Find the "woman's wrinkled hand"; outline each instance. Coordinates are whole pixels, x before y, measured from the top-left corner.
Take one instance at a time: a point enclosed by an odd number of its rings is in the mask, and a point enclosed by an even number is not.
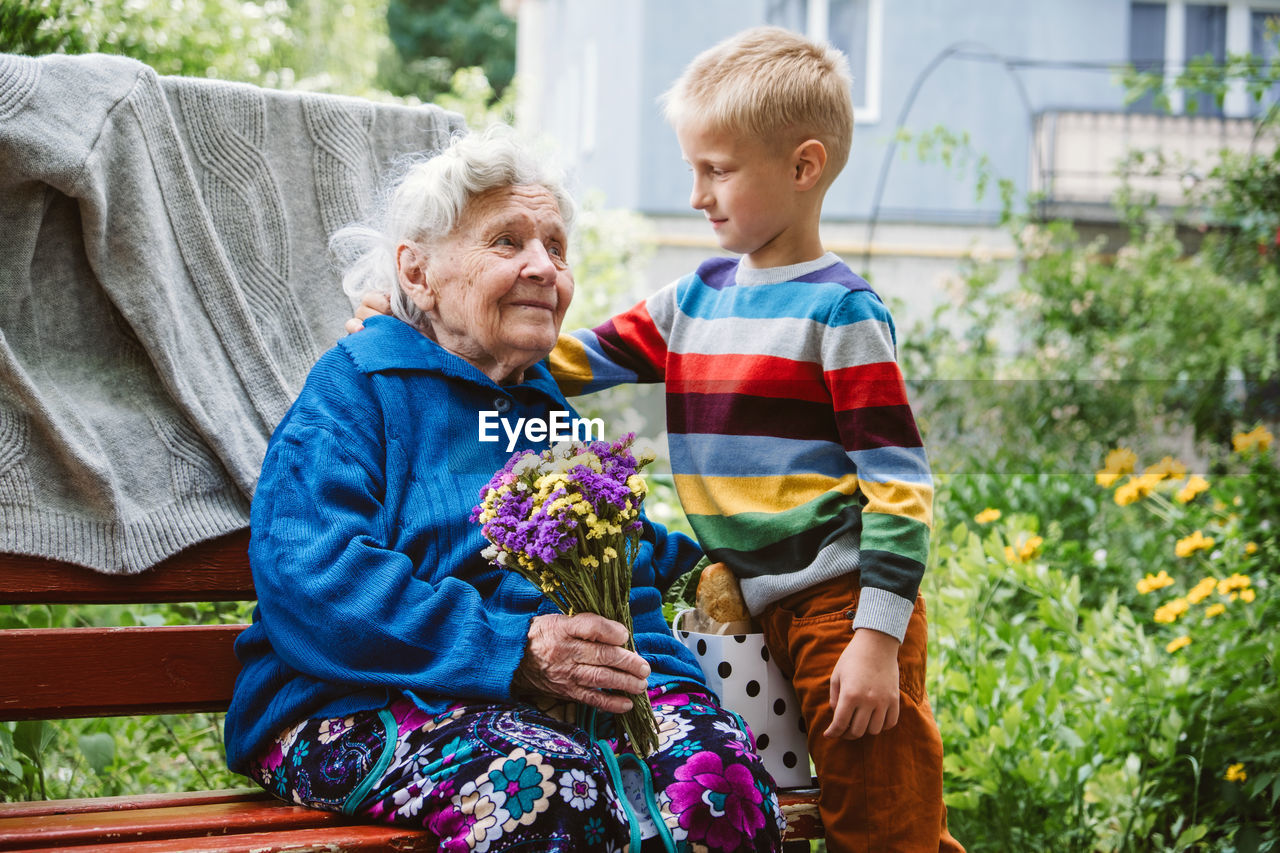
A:
[[[363,329],[363,321],[372,316],[391,314],[390,298],[385,294],[377,292],[367,292],[363,296],[353,318],[346,320],[345,329],[348,334],[353,334]]]
[[[646,689],[650,666],[640,655],[625,648],[627,630],[623,625],[595,614],[583,613],[572,616],[553,614],[536,616],[530,626],[525,657],[516,671],[514,686],[517,690],[527,690],[580,702],[611,713],[624,713],[632,707],[632,701],[625,694],[639,693]]]

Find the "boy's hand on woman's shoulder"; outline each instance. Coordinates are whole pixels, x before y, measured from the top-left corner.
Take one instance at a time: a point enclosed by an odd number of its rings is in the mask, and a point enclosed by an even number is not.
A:
[[[900,701],[897,657],[900,645],[896,638],[870,628],[862,628],[857,630],[838,660],[831,677],[831,704],[834,714],[832,723],[824,733],[826,737],[856,739],[866,734],[875,735],[894,727],[898,723]]]
[[[366,292],[362,298],[361,303],[357,307],[354,317],[345,322],[345,331],[349,334],[353,334],[363,329],[363,321],[372,316],[381,315],[389,315],[391,311],[390,298],[385,294],[374,292]]]

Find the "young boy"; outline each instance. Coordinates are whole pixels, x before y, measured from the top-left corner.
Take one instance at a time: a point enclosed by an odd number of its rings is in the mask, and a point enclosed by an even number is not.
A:
[[[665,382],[672,470],[681,502],[707,555],[732,567],[776,661],[795,684],[821,789],[820,808],[831,851],[960,851],[947,829],[942,796],[942,743],[925,693],[926,617],[919,587],[927,556],[932,498],[932,477],[895,357],[894,327],[888,311],[868,285],[822,245],[818,227],[825,194],[849,156],[853,125],[849,72],[842,54],[779,28],[756,28],[699,54],[665,97],[665,109],[694,177],[690,205],[706,214],[721,247],[743,257],[709,259],[695,271],[595,329],[562,336],[550,365],[566,394],[588,393],[623,382]]]

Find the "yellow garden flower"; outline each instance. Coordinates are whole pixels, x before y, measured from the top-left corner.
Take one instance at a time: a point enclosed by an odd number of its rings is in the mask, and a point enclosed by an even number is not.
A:
[[[1265,451],[1271,446],[1274,437],[1264,426],[1260,425],[1249,432],[1236,434],[1233,438],[1233,449],[1239,453],[1245,453],[1252,450]]]
[[[1165,456],[1161,461],[1147,468],[1145,474],[1157,477],[1162,480],[1166,478],[1173,479],[1178,479],[1186,475],[1186,468],[1184,464],[1170,456]]]
[[[1110,488],[1118,480],[1121,475],[1116,472],[1102,470],[1095,473],[1095,480],[1096,484],[1105,488]]]
[[[1113,498],[1115,503],[1119,506],[1126,506],[1135,502],[1141,497],[1133,479],[1131,478],[1128,482],[1116,489]]]
[[[1183,486],[1175,495],[1175,500],[1181,503],[1188,503],[1199,494],[1209,489],[1209,483],[1202,477],[1198,475],[1192,475]]]
[[[1239,594],[1240,599],[1247,603],[1251,603],[1255,600],[1256,596],[1255,590],[1251,588],[1247,588],[1242,590]]]
[[[1238,590],[1244,590],[1251,586],[1251,581],[1249,577],[1240,573],[1236,573],[1218,583],[1217,590],[1220,595],[1229,595]]]
[[[1175,548],[1176,555],[1181,558],[1189,557],[1199,550],[1206,550],[1213,547],[1215,540],[1210,537],[1205,537],[1201,531],[1197,530],[1191,535],[1177,541]]]
[[[1204,616],[1207,620],[1225,612],[1226,606],[1222,603],[1216,603],[1205,609]]]
[[[1133,451],[1127,448],[1116,448],[1108,453],[1104,463],[1104,470],[1118,474],[1130,473],[1134,470],[1137,462],[1137,456]]]
[[[1189,591],[1186,597],[1190,604],[1198,604],[1214,592],[1218,583],[1217,579],[1210,577],[1206,577],[1199,582],[1193,589]]]
[[[1114,496],[1115,502],[1119,505],[1124,506],[1134,502],[1141,498],[1151,494],[1162,479],[1162,475],[1155,473],[1145,473],[1138,476],[1130,476],[1129,480],[1117,489]]]
[[[1256,542],[1249,541],[1245,544],[1244,549],[1246,555],[1249,556],[1256,554],[1259,548]]]
[[[1152,575],[1148,573],[1143,579],[1137,582],[1137,588],[1140,594],[1145,595],[1153,591],[1173,585],[1174,581],[1163,568],[1158,575]]]
[[[1166,651],[1169,653],[1173,653],[1185,647],[1191,643],[1191,638],[1186,635],[1182,635],[1169,642],[1166,646]]]
[[[1224,776],[1225,780],[1231,782],[1244,782],[1247,778],[1247,773],[1245,772],[1243,763],[1237,763],[1229,766]]]
[[[982,524],[987,524],[999,520],[1002,515],[1000,509],[990,508],[986,508],[974,517],[975,522]]]
[[[1154,619],[1157,623],[1166,624],[1171,624],[1188,611],[1189,607],[1187,600],[1184,598],[1178,598],[1170,601],[1163,605],[1155,611]]]
[[[1019,558],[1024,561],[1029,560],[1038,555],[1044,539],[1041,536],[1036,535],[1031,537],[1019,547]]]

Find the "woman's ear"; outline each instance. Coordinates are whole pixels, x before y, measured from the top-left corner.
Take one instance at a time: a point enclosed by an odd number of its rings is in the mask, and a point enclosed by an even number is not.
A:
[[[798,191],[806,191],[818,185],[824,172],[827,156],[825,146],[818,139],[807,139],[794,149],[792,161],[793,162],[795,186]]]
[[[396,249],[397,275],[400,287],[413,303],[424,313],[429,313],[434,308],[435,295],[427,282],[427,257],[420,247],[411,243],[400,243]]]

